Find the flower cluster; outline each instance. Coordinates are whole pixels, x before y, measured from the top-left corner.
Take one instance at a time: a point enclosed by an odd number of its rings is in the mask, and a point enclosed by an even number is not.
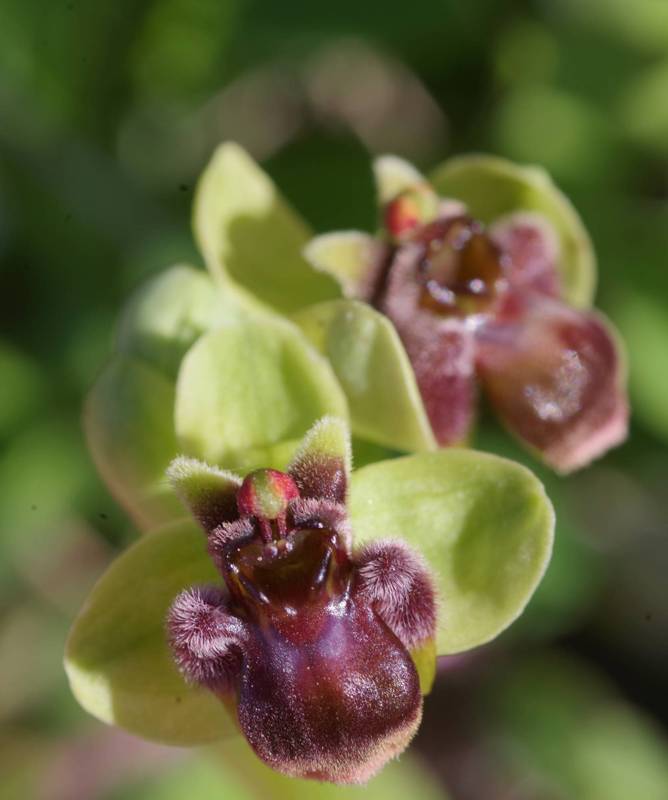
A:
[[[124,310],[112,357],[87,399],[85,425],[90,449],[108,487],[146,535],[128,549],[100,579],[73,625],[64,662],[74,694],[91,714],[148,739],[178,745],[199,745],[241,732],[258,757],[285,774],[343,783],[364,781],[405,748],[418,726],[438,656],[462,652],[492,640],[521,614],[544,574],[551,552],[555,516],[541,484],[528,469],[496,456],[447,445],[466,441],[472,423],[476,386],[481,386],[507,426],[559,471],[573,470],[624,437],[627,412],[619,354],[608,323],[588,310],[594,265],[586,234],[573,210],[544,175],[493,159],[467,157],[436,172],[433,187],[408,164],[390,156],[375,164],[383,222],[379,236],[353,232],[315,237],[282,199],[269,179],[239,147],[228,143],[217,151],[196,190],[194,233],[209,273],[185,265],[174,266],[139,291]],[[351,433],[358,469],[351,473]]]

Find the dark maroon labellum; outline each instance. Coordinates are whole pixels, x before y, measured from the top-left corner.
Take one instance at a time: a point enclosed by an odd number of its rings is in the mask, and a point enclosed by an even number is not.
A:
[[[342,783],[363,782],[406,746],[420,722],[422,703],[418,676],[409,651],[433,637],[435,621],[434,595],[429,575],[417,556],[400,543],[388,542],[352,555],[349,545],[350,532],[344,504],[331,499],[332,488],[322,483],[320,497],[296,496],[295,484],[318,485],[317,476],[333,476],[339,493],[344,468],[332,469],[333,456],[308,456],[294,466],[292,476],[265,470],[252,474],[236,492],[239,511],[251,511],[208,530],[209,550],[224,579],[225,589],[201,588],[186,590],[174,601],[169,618],[170,639],[178,665],[189,680],[208,687],[225,699],[234,697],[240,728],[259,757],[272,767],[289,775]],[[284,520],[280,528],[258,513],[262,506]],[[256,502],[267,489],[271,502],[282,497],[285,505]]]

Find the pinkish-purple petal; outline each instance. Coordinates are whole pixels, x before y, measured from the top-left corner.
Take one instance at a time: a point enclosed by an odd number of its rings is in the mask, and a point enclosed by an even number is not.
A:
[[[508,304],[507,313],[479,330],[477,336],[477,365],[480,378],[493,406],[509,430],[541,454],[543,460],[558,471],[566,473],[584,466],[624,440],[627,434],[628,409],[623,366],[615,341],[606,322],[597,314],[576,311],[556,301],[542,299],[538,301],[534,298],[515,296]]]
[[[536,213],[519,212],[499,219],[489,228],[489,235],[506,257],[506,276],[513,287],[535,291],[556,298],[560,297],[560,285],[558,272],[559,242],[556,232],[548,220]]]
[[[421,251],[418,245],[406,245],[398,251],[386,280],[386,286],[378,306],[393,322],[401,338],[414,371],[420,393],[436,439],[441,446],[459,443],[466,439],[472,423],[476,398],[474,366],[474,341],[472,332],[463,319],[455,317],[440,317],[421,307],[422,286],[417,279],[417,269]]]

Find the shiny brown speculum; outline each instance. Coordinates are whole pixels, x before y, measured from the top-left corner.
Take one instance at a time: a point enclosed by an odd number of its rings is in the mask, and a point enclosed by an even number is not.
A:
[[[490,309],[506,286],[503,254],[485,233],[481,224],[466,215],[437,220],[422,227],[412,240],[422,248],[418,263],[417,278],[421,285],[420,306],[442,316],[482,313]]]

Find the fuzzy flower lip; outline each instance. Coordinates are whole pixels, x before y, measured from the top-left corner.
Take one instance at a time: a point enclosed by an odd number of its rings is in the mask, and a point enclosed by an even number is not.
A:
[[[286,473],[275,470],[256,470],[241,481],[234,476],[181,456],[168,471],[172,485],[207,533],[208,551],[224,582],[220,585],[187,588],[173,601],[168,617],[169,638],[175,661],[187,681],[206,688],[235,705],[239,727],[259,757],[273,768],[289,775],[343,783],[362,783],[406,747],[418,727],[423,707],[419,677],[410,653],[434,639],[436,628],[435,590],[430,573],[420,557],[399,540],[375,542],[372,546],[353,551],[346,502],[350,463],[349,444],[343,423],[332,418],[320,420],[306,437]]]
[[[436,440],[442,447],[467,440],[473,423],[477,392],[482,389],[504,425],[553,469],[565,473],[582,467],[626,439],[628,414],[623,358],[611,325],[598,314],[574,307],[564,300],[563,241],[549,214],[520,209],[494,216],[484,225],[460,199],[442,197],[413,167],[394,157],[381,157],[375,165],[383,223],[381,235],[326,234],[313,240],[304,252],[316,268],[337,276],[347,297],[371,304],[392,322],[406,350]],[[355,242],[358,263],[352,268],[350,254],[342,270],[337,260],[341,242]]]

